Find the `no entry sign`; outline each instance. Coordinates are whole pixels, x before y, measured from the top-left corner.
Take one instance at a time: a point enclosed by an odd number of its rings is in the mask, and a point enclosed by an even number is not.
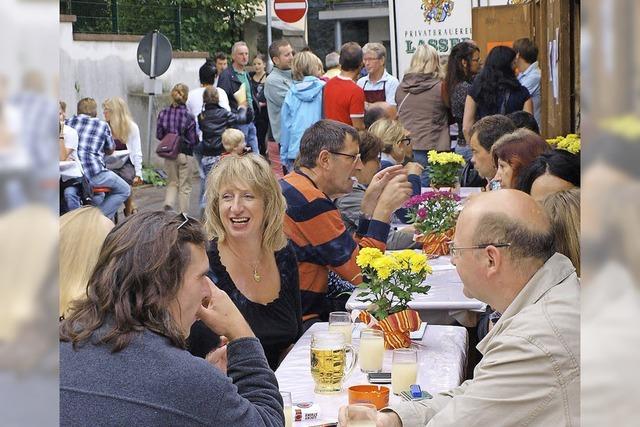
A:
[[[276,16],[283,21],[289,23],[293,23],[299,21],[306,13],[308,5],[306,0],[274,0],[274,8]]]

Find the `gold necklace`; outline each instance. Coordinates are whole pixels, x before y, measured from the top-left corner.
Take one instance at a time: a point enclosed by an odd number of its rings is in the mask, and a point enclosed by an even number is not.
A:
[[[253,268],[253,280],[258,284],[261,280],[261,276],[258,272],[257,268],[259,265],[261,261],[262,256],[260,256],[260,257],[256,263],[252,264]],[[242,263],[243,259],[237,255],[229,243],[226,244],[228,245],[226,245],[234,256]]]

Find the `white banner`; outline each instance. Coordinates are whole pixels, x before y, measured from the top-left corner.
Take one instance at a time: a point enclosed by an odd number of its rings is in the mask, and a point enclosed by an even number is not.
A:
[[[410,64],[411,58],[417,47],[422,44],[428,44],[434,47],[440,55],[448,55],[454,45],[464,40],[471,39],[472,35],[472,0],[389,0],[390,16],[391,41],[393,64],[393,72],[400,80]]]

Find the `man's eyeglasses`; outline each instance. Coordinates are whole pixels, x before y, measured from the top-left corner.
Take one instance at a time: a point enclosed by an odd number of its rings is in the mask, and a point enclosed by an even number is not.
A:
[[[489,246],[493,246],[497,248],[506,247],[510,247],[512,243],[487,243],[485,244],[466,247],[456,247],[453,241],[447,242],[451,256],[457,256],[461,250],[483,249]]]
[[[180,213],[182,214],[179,214],[179,218],[183,219],[179,226],[178,224],[177,230],[178,230],[189,222],[190,218],[184,213]]]
[[[400,141],[400,143],[403,143],[407,145],[410,145],[412,140],[410,136],[404,136]]]
[[[336,155],[338,155],[348,157],[352,159],[353,163],[357,163],[357,162],[360,158],[360,153],[359,153],[355,155],[344,153],[332,151],[329,151],[329,153]]]

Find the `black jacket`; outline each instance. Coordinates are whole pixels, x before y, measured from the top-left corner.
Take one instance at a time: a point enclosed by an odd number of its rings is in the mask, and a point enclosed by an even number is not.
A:
[[[221,138],[222,134],[227,128],[251,122],[253,118],[252,111],[244,108],[237,109],[237,113],[230,112],[216,104],[205,104],[203,112],[198,115],[198,123],[202,133],[201,154],[204,156],[218,156],[224,153]]]
[[[234,70],[232,64],[219,75],[217,86],[225,91],[228,97],[231,110],[235,112],[238,110],[238,104],[233,94],[239,90],[242,83],[238,78]],[[252,96],[252,103],[251,108],[256,112],[258,106],[255,97]],[[250,81],[251,79],[247,71],[247,75]],[[247,90],[251,91],[251,86]]]

